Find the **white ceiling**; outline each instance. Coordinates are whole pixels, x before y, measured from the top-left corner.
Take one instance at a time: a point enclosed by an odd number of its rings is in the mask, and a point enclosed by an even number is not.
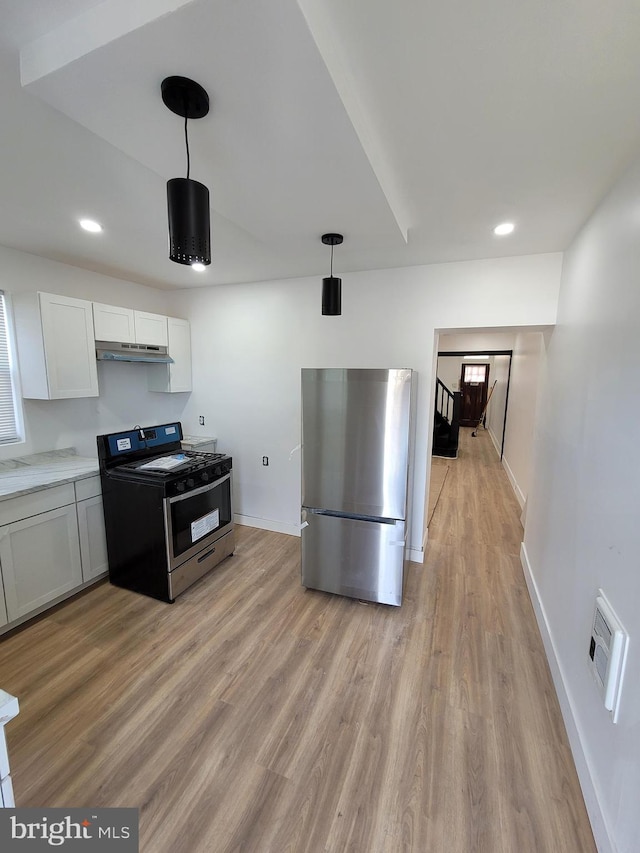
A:
[[[611,183],[640,147],[640,6],[636,0],[450,0],[347,0],[0,0],[0,95],[3,112],[0,169],[0,244],[160,288],[171,288],[328,273],[329,250],[318,239],[325,230],[343,232],[346,242],[335,251],[334,272],[564,250]],[[175,74],[191,77],[208,89],[212,107],[208,117],[189,123],[191,175],[211,188],[213,263],[202,275],[167,260],[166,179],[186,175],[183,122],[164,107],[159,93],[163,77]],[[76,219],[84,214],[102,221],[106,231],[95,237],[78,230]],[[511,237],[495,238],[491,227],[507,219],[518,225]]]

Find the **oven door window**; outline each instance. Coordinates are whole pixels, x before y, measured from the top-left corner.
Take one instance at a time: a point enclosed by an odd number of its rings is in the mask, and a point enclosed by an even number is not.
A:
[[[183,496],[178,500],[173,499],[170,503],[172,557],[175,559],[200,543],[206,541],[207,537],[231,523],[231,505],[230,478],[226,477],[203,490],[197,490],[193,493]]]

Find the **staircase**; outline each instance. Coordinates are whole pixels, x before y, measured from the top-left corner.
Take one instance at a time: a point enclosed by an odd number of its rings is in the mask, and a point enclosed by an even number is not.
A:
[[[457,457],[458,448],[461,399],[461,392],[451,392],[441,380],[437,377],[436,382],[435,404],[434,411],[434,427],[432,451],[433,455],[453,458]]]

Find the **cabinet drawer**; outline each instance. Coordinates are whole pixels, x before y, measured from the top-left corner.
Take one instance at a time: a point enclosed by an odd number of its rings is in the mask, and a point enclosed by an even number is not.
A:
[[[82,479],[75,482],[75,491],[76,501],[83,500],[101,495],[101,488],[100,475],[94,476]]]
[[[0,502],[0,525],[6,525],[68,504],[75,503],[74,483],[68,483],[56,487],[41,489],[35,492]]]

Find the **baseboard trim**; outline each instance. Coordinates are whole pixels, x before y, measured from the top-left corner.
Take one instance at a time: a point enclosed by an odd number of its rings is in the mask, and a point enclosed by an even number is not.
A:
[[[493,444],[497,454],[499,458],[501,454],[501,448],[499,444],[496,436],[493,431],[491,427],[487,427],[487,432],[488,432]]]
[[[273,532],[296,536],[300,537],[300,529],[298,525],[256,517],[248,516],[240,514],[234,514],[234,522],[239,525],[248,526],[266,530]]]
[[[520,555],[523,571],[548,661],[582,791],[595,842],[599,853],[615,853],[616,847],[601,806],[594,774],[592,773],[587,752],[584,747],[586,741],[581,732],[571,697],[566,687],[567,682],[557,653],[544,608],[532,570],[525,544],[522,542]]]
[[[526,498],[519,486],[506,458],[503,455],[502,463],[520,507],[523,511],[525,504]]]
[[[405,551],[405,556],[407,560],[421,564],[424,563],[424,549],[412,548],[407,548]]]

